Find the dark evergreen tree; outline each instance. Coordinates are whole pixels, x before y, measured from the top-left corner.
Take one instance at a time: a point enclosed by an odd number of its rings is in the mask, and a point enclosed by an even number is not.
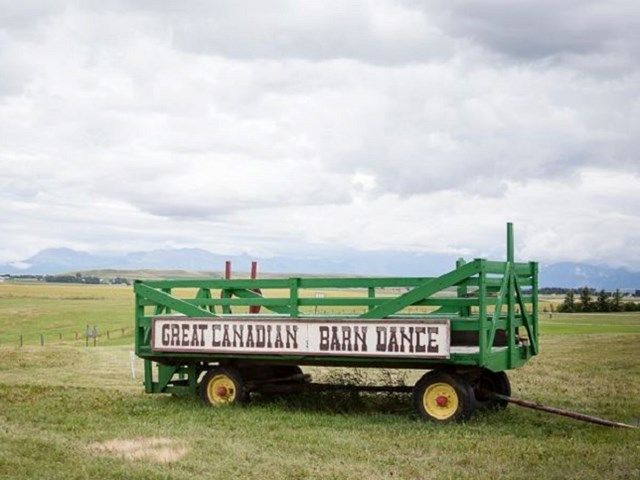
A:
[[[565,312],[570,313],[575,311],[575,305],[574,292],[570,289],[566,294],[563,303],[559,305],[558,310],[560,312]]]
[[[608,294],[606,293],[604,289],[603,289],[598,293],[595,305],[595,309],[599,312],[607,312],[610,310],[608,298]]]
[[[620,289],[616,289],[616,290],[613,295],[611,302],[611,311],[618,312],[622,310]]]
[[[594,310],[591,295],[591,289],[585,286],[580,289],[579,295],[580,299],[578,311],[586,312],[590,312]]]

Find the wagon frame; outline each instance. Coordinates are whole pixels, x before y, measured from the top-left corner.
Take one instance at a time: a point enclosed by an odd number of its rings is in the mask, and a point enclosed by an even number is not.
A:
[[[508,384],[504,371],[522,366],[539,351],[538,330],[538,262],[514,262],[513,226],[509,223],[507,227],[507,261],[493,261],[480,258],[467,262],[459,258],[454,270],[437,277],[353,277],[313,278],[136,280],[134,284],[135,300],[135,351],[144,361],[144,384],[146,393],[203,394],[202,373],[224,368],[233,388],[249,392],[259,389],[262,378],[245,378],[247,370],[287,365],[293,368],[302,365],[345,366],[425,369],[433,370],[432,375],[447,375],[467,390],[474,389],[476,400],[483,394],[477,389],[488,388],[497,389],[506,381],[500,392],[507,394]],[[151,340],[154,320],[177,315],[203,320],[247,318],[232,313],[233,307],[260,307],[270,314],[250,314],[255,319],[288,319],[301,324],[328,317],[307,314],[304,309],[322,307],[346,307],[365,310],[355,315],[331,315],[333,320],[390,321],[401,319],[445,319],[449,321],[451,336],[450,358],[402,358],[272,354],[171,352],[153,350]],[[300,294],[308,289],[341,290],[366,292],[366,296],[328,297],[308,297]],[[268,293],[284,289],[288,292],[286,296],[273,297]],[[299,378],[299,370],[280,370]],[[441,420],[426,412],[426,418]],[[389,297],[389,291],[399,293]],[[425,311],[416,314],[411,309]],[[158,370],[154,376],[154,363]]]

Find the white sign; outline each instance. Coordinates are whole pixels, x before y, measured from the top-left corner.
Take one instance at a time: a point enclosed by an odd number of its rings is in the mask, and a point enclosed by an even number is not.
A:
[[[321,355],[333,355],[386,357],[449,358],[450,346],[450,320],[438,319],[348,320],[335,318],[319,319],[287,319],[277,320],[246,317],[220,318],[173,316],[159,316],[152,319],[152,350],[162,352],[242,353],[251,354]]]

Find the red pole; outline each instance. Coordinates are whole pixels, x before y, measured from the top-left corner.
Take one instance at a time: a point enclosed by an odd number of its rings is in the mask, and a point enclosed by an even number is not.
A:
[[[232,268],[231,261],[227,260],[226,262],[225,260],[225,279],[231,279],[232,272]]]
[[[252,261],[251,264],[250,278],[253,280],[257,278],[257,261]],[[259,305],[253,305],[249,306],[249,313],[252,314],[257,314],[260,312],[261,306]],[[260,289],[253,289],[252,291],[257,292],[255,293],[261,294],[261,293]]]

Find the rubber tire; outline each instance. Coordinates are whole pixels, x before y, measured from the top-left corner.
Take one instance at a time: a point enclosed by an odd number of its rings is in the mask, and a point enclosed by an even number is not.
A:
[[[461,376],[455,373],[435,370],[427,373],[415,384],[413,392],[413,400],[415,408],[423,419],[434,422],[439,423],[461,422],[470,419],[475,410],[475,399],[471,385]],[[446,383],[453,387],[458,397],[458,407],[455,413],[450,417],[446,419],[440,419],[433,417],[425,410],[423,402],[423,397],[427,388],[434,383]]]
[[[511,389],[510,382],[507,375],[504,371],[496,372],[484,369],[481,374],[473,383],[474,395],[478,408],[493,410],[503,410],[508,406],[508,402],[504,400],[495,398],[484,398],[480,392],[483,390],[488,390],[502,395],[511,396]]]
[[[209,400],[207,393],[207,387],[212,378],[218,375],[223,374],[230,378],[234,384],[236,392],[236,396],[233,402],[229,403],[229,405],[246,403],[249,399],[249,392],[247,391],[245,383],[240,373],[235,369],[231,367],[224,367],[220,366],[210,370],[205,374],[200,383],[198,389],[199,396],[203,403],[208,406],[217,407],[221,405],[216,405]]]

